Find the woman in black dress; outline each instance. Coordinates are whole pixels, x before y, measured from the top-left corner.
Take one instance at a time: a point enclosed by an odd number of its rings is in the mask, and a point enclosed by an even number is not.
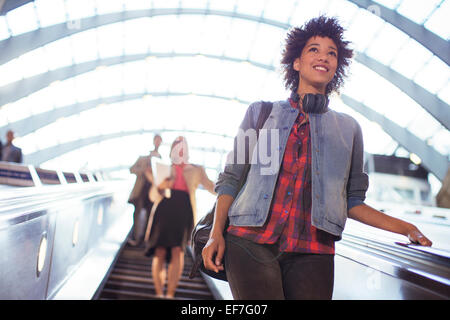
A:
[[[166,274],[164,266],[165,260],[169,263],[167,271],[167,298],[173,298],[184,267],[184,251],[190,237],[196,216],[196,209],[195,192],[200,183],[207,190],[214,194],[214,184],[207,176],[203,167],[188,163],[189,156],[187,143],[185,138],[180,136],[172,144],[170,154],[172,163],[171,176],[156,187],[152,187],[149,198],[154,202],[148,228],[150,232],[147,243],[146,255],[153,255],[152,268],[152,274],[154,282],[156,295],[162,298]],[[169,189],[170,196],[165,192]]]

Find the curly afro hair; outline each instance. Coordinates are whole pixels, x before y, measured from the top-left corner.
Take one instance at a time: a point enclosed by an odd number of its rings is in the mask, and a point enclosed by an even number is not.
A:
[[[344,28],[339,23],[336,17],[327,17],[322,15],[312,19],[299,28],[299,27],[292,28],[287,35],[285,46],[282,53],[281,65],[285,83],[285,88],[292,91],[296,91],[299,84],[299,78],[298,71],[294,70],[293,66],[294,60],[301,56],[302,51],[308,40],[312,37],[318,36],[323,37],[327,37],[333,40],[336,45],[338,50],[337,67],[336,72],[332,80],[327,84],[325,93],[327,96],[333,91],[338,93],[344,79],[347,75],[347,69],[353,55],[353,50],[349,48],[350,42],[343,39]]]

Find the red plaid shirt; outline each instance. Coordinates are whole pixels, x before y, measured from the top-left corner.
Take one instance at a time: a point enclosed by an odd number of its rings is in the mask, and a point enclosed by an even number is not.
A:
[[[323,254],[335,254],[334,243],[336,237],[311,225],[311,206],[312,202],[311,181],[311,163],[310,128],[309,121],[303,122],[305,114],[300,112],[291,130],[287,143],[275,190],[271,208],[268,218],[262,227],[249,227],[229,226],[227,231],[232,234],[262,244],[273,244],[279,242],[280,251]],[[298,108],[298,104],[290,100],[292,108]]]

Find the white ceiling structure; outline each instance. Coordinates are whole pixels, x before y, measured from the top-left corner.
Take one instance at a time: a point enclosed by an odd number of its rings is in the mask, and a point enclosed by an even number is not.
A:
[[[283,86],[279,64],[283,44],[287,30],[321,14],[338,17],[347,30],[346,38],[351,41],[356,53],[349,76],[339,96],[332,96],[331,109],[351,114],[362,126],[366,152],[380,154],[417,155],[436,181],[442,180],[447,170],[450,151],[450,45],[450,0],[380,0],[376,1],[310,0],[56,0],[6,1],[1,9],[0,24],[0,134],[3,141],[7,129],[16,131],[16,144],[22,148],[25,161],[47,168],[62,168],[66,170],[115,170],[116,175],[123,175],[139,155],[147,154],[152,148],[153,135],[157,132],[163,136],[162,152],[167,158],[169,146],[177,135],[186,135],[191,151],[191,162],[204,165],[212,179],[222,167],[226,152],[232,148],[232,141],[249,103],[260,100],[284,100],[289,96]]]

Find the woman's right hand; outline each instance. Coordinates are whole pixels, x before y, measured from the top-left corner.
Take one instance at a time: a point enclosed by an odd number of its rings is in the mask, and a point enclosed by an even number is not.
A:
[[[222,233],[217,233],[211,235],[207,243],[202,251],[203,262],[206,269],[213,271],[217,273],[224,270],[224,267],[222,262],[225,249],[225,240]]]

